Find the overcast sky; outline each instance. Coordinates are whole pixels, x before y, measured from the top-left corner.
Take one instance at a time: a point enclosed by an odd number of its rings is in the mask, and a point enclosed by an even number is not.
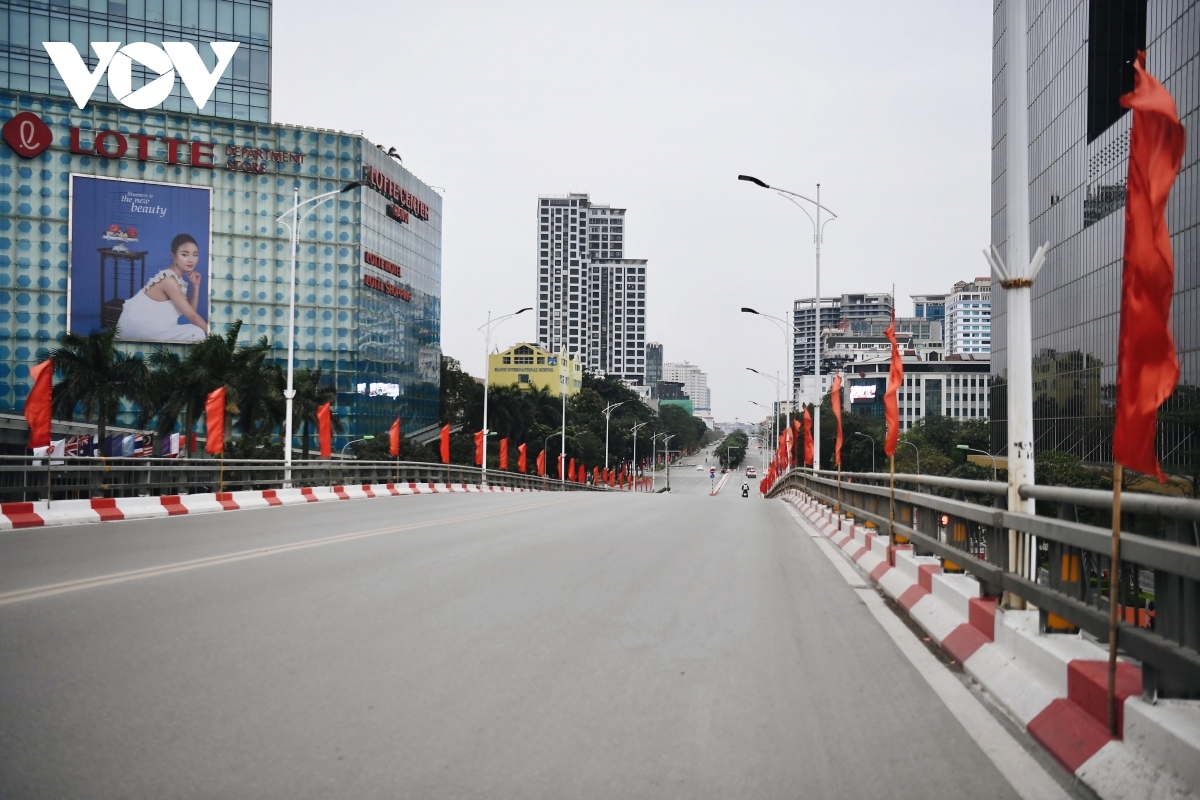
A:
[[[762,418],[749,401],[773,401],[772,385],[744,369],[784,370],[784,343],[776,327],[737,311],[743,305],[786,317],[794,299],[814,294],[814,257],[810,221],[782,198],[735,179],[742,172],[809,196],[820,181],[823,203],[840,216],[827,227],[822,255],[822,293],[888,291],[894,282],[900,315],[912,314],[910,294],[948,291],[954,281],[988,274],[981,252],[989,240],[991,4],[977,0],[850,2],[488,2],[302,1],[274,5],[273,116],[279,122],[363,131],[372,141],[399,148],[407,168],[428,184],[444,188],[442,347],[474,374],[482,375],[483,341],[477,330],[490,310],[498,315],[535,303],[537,195],[588,191],[594,201],[627,208],[625,257],[648,259],[647,340],[663,342],[665,361],[691,361],[707,371],[717,420]],[[528,313],[498,328],[498,344],[535,339],[535,315]]]

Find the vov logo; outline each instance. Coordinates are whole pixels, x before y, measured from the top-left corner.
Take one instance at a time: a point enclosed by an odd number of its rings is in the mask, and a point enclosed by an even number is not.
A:
[[[210,73],[193,45],[179,42],[165,43],[161,47],[145,42],[130,43],[121,48],[121,42],[92,42],[91,47],[99,61],[95,71],[90,71],[74,45],[68,42],[42,42],[46,50],[79,108],[84,109],[107,69],[109,87],[121,103],[128,108],[143,110],[158,106],[169,96],[174,86],[176,71],[200,110],[205,107],[217,83],[230,63],[240,43],[234,42],[213,42],[209,44],[217,59],[216,67]],[[135,61],[161,76],[134,90],[132,86],[132,66]]]

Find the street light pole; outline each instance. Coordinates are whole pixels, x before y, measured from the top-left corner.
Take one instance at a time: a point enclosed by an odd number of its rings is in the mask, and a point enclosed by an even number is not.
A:
[[[973,448],[966,445],[957,445],[956,448],[964,451],[973,452],[985,455],[991,459],[993,467],[993,481],[997,481],[997,463],[994,455],[986,451]],[[1011,469],[1011,460],[1010,462],[1010,471]]]
[[[870,435],[857,431],[856,430],[855,435],[867,437],[871,442],[872,467],[871,471],[874,475],[875,471],[875,457],[874,453],[875,449],[875,440]]]
[[[293,195],[294,203],[293,207],[278,216],[277,223],[289,228],[291,243],[291,277],[289,295],[289,327],[286,387],[284,393],[286,403],[284,441],[284,485],[287,489],[291,484],[292,447],[294,384],[295,314],[296,281],[298,253],[298,213],[300,208],[311,203],[318,203],[344,192],[350,191],[362,185],[362,181],[351,181],[337,190],[326,192],[302,202],[299,197],[299,188],[295,186]],[[291,226],[283,221],[289,214],[292,218]]]
[[[609,464],[609,429],[611,412],[627,401],[622,401],[617,403],[610,404],[603,410],[606,420],[605,455],[604,467],[607,471]]]
[[[526,307],[492,321],[490,309],[488,313],[488,319],[484,326],[477,329],[484,332],[485,344],[484,373],[485,372],[483,414],[482,460],[481,467],[481,486],[487,487],[487,449],[489,432],[488,421],[488,399],[490,384],[490,337],[493,327],[526,311],[532,310],[532,307]]]
[[[665,437],[664,442],[666,469],[666,490],[670,492],[670,457],[669,442],[671,438],[674,438],[675,434],[670,434]]]
[[[665,432],[660,432],[652,435],[652,464],[651,468],[652,486],[652,492],[655,492],[656,480],[656,443],[659,438],[665,436]]]
[[[778,447],[778,440],[781,433],[778,418],[781,411],[780,401],[781,389],[781,382],[778,378],[762,373],[755,369],[747,367],[746,369],[758,375],[774,382],[776,386],[776,405],[773,417],[773,431],[775,439],[773,445],[773,453],[777,451]]]
[[[633,438],[633,463],[632,465],[634,481],[634,491],[636,491],[638,474],[638,470],[636,456],[637,432],[641,427],[645,426],[648,422],[636,423],[631,429],[631,433]]]
[[[752,308],[742,307],[740,312],[752,314],[768,320],[780,328],[784,338],[785,349],[784,374],[784,385],[788,385],[792,403],[794,409],[796,405],[796,391],[794,385],[794,377],[790,377],[792,366],[792,354],[788,334],[790,330],[793,341],[797,335],[797,330],[794,325],[785,319],[762,313]]]
[[[341,454],[344,459],[346,449],[351,445],[361,441],[373,440],[375,438],[374,435],[365,435],[365,436],[355,440],[351,441],[344,445],[342,449]]]
[[[816,200],[811,199],[799,194],[777,187],[773,187],[758,179],[747,175],[739,175],[738,180],[752,183],[762,188],[773,190],[782,197],[795,205],[808,216],[814,227],[815,261],[815,311],[814,328],[816,336],[814,342],[814,376],[819,408],[819,399],[821,395],[820,315],[820,250],[823,239],[823,225],[838,218],[836,214],[820,203],[820,183],[816,184]],[[814,415],[814,464],[820,466],[820,413]],[[795,198],[803,200],[815,206],[815,220]],[[821,210],[826,211],[831,218],[821,223]]]
[[[897,440],[901,443],[906,444],[913,447],[916,452],[916,464],[917,474],[920,475],[919,454],[919,449],[916,444],[910,441],[904,440]]]

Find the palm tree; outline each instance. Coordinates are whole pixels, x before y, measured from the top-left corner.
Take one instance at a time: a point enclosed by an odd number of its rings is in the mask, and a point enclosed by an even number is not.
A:
[[[122,398],[143,408],[152,407],[152,397],[148,393],[147,367],[140,357],[122,352],[115,347],[118,330],[116,326],[87,334],[67,333],[59,336],[59,346],[50,352],[49,358],[53,359],[55,372],[62,375],[62,380],[52,388],[52,409],[55,416],[71,420],[77,405],[82,406],[84,421],[96,421],[98,442],[102,449],[108,425],[116,422]]]
[[[149,359],[153,372],[151,386],[157,401],[149,416],[158,415],[158,433],[169,436],[182,416],[184,433],[190,434],[204,412],[207,394],[224,385],[228,392],[228,412],[241,415],[241,399],[239,389],[246,392],[249,367],[256,363],[260,365],[269,347],[265,337],[252,345],[241,347],[236,342],[243,323],[239,320],[232,324],[225,334],[211,334],[204,340],[190,347],[182,357],[164,348],[155,349]]]
[[[302,460],[309,460],[311,429],[318,425],[317,409],[326,402],[336,403],[336,387],[322,383],[323,368],[318,367],[314,369],[303,369],[295,372],[294,379],[295,396],[293,400],[293,415],[295,423],[303,423],[302,446]],[[345,428],[336,413],[331,413],[331,429],[340,434]]]

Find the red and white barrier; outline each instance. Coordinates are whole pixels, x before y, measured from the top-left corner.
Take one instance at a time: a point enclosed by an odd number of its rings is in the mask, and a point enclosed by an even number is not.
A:
[[[474,484],[437,484],[400,483],[245,491],[183,495],[53,501],[48,509],[45,502],[0,503],[0,530],[142,519],[334,501],[440,493],[521,492],[538,490],[489,485],[486,489]]]
[[[797,508],[806,522],[829,538],[865,575],[903,608],[915,622],[1064,766],[1103,798],[1195,797],[1200,785],[1200,701],[1162,701],[1152,704],[1141,700],[1141,670],[1125,660],[1118,664],[1119,736],[1111,739],[1107,726],[1107,650],[1078,636],[1040,633],[1037,610],[1017,611],[999,609],[995,598],[981,598],[977,580],[964,574],[944,574],[939,559],[914,555],[911,546],[891,546],[887,537],[843,518],[840,532],[830,510],[802,494],[788,491],[782,498]]]

